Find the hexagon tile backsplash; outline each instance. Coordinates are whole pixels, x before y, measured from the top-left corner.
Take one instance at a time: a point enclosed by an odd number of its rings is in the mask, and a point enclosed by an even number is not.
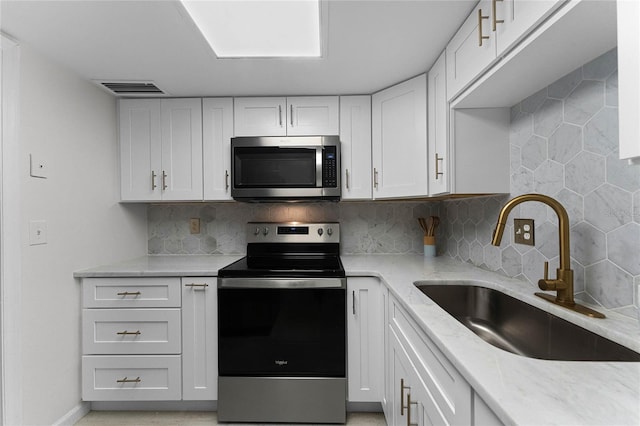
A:
[[[148,249],[150,254],[245,254],[245,223],[251,221],[340,221],[342,229],[342,253],[347,254],[378,253],[423,253],[422,234],[416,219],[438,214],[441,218],[441,225],[437,233],[438,253],[494,271],[531,282],[533,292],[538,279],[542,277],[544,261],[549,261],[551,272],[558,266],[557,220],[552,210],[542,204],[533,202],[522,204],[511,213],[502,246],[496,248],[489,243],[501,206],[512,196],[530,192],[542,193],[558,199],[568,211],[571,225],[571,252],[577,298],[635,317],[633,306],[634,290],[640,287],[640,166],[632,166],[618,159],[617,53],[614,49],[571,73],[512,107],[510,129],[511,195],[436,202],[358,202],[291,204],[261,204],[225,203],[170,205],[149,205],[148,210]],[[513,244],[512,218],[534,218],[536,247]],[[193,216],[201,219],[201,234],[190,235],[188,222]]]
[[[632,166],[618,157],[617,51],[614,49],[571,73],[511,108],[510,144],[511,196],[532,192],[542,193],[558,199],[567,209],[571,225],[571,252],[577,298],[635,317],[633,306],[634,292],[640,285],[640,166]],[[490,245],[491,236],[500,208],[510,197],[502,197],[443,202],[447,238],[443,250],[450,256],[509,276],[522,278],[537,287],[537,281],[542,277],[544,261],[549,261],[551,272],[558,266],[558,227],[555,213],[543,204],[533,202],[522,204],[511,213],[505,237],[500,248]],[[513,244],[513,218],[534,218],[536,247]]]

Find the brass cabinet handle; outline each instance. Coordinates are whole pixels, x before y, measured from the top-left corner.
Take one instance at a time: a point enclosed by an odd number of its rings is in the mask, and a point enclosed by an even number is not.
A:
[[[445,175],[444,174],[444,173],[440,171],[439,170],[439,161],[443,161],[444,159],[443,157],[439,157],[437,152],[435,155],[435,179],[438,180],[439,176]]]
[[[115,381],[118,383],[140,383],[141,381],[140,377],[138,376],[137,378],[133,379],[129,379],[129,378],[125,376],[123,379],[119,379]]]
[[[156,174],[154,170],[152,170],[151,177],[151,186],[152,190],[155,190],[157,186],[155,182],[156,178]]]
[[[418,423],[412,423],[411,420],[411,405],[418,405],[418,401],[411,401],[411,395],[409,392],[407,395],[407,426],[418,426]]]
[[[137,336],[141,334],[142,333],[138,330],[134,332],[132,332],[125,330],[126,331],[122,331],[115,333],[118,335],[135,335]]]
[[[117,295],[120,296],[140,296],[141,294],[141,292],[140,291],[132,292],[125,291],[123,292],[118,292]]]
[[[162,189],[165,190],[167,189],[167,185],[166,181],[167,179],[167,175],[165,171],[163,169],[162,174]]]
[[[351,188],[348,187],[350,187],[349,182],[349,170],[347,169],[345,169],[346,177],[346,188],[347,190]]]
[[[205,283],[189,283],[184,285],[186,286],[184,287],[199,288],[205,288],[209,286],[209,284]]]
[[[374,168],[374,188],[378,189],[378,172],[376,168]]]
[[[401,399],[400,404],[400,413],[402,417],[404,414],[404,410],[409,408],[409,404],[408,403],[405,407],[404,400],[404,390],[408,390],[412,389],[408,386],[404,386],[404,380],[405,379],[401,378],[400,383],[401,387],[400,392]]]
[[[482,25],[482,21],[483,19],[487,19],[490,17],[482,15],[482,9],[478,9],[478,31],[479,41],[479,45],[481,48],[483,44],[483,40],[488,39],[489,39],[489,36],[484,36],[483,34]]]
[[[229,188],[229,174],[228,170],[225,170],[225,189],[228,190]]]
[[[497,17],[496,8],[497,10],[496,3],[499,1],[504,1],[502,0],[492,0],[492,31],[496,32],[497,24],[501,24],[504,23],[504,20],[498,20]]]
[[[294,125],[294,121],[293,114],[294,112],[293,105],[290,105],[290,123],[292,128]]]

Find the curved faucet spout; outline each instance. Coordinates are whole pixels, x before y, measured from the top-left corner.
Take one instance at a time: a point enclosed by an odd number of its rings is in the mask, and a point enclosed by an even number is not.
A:
[[[492,243],[495,246],[499,246],[502,239],[508,216],[512,209],[523,202],[532,201],[536,201],[541,202],[553,209],[557,216],[559,225],[560,269],[570,269],[570,231],[569,218],[565,208],[556,200],[546,195],[534,193],[529,193],[518,196],[512,199],[505,204],[500,212],[493,236]]]
[[[553,209],[558,218],[559,228],[559,266],[555,280],[548,278],[548,262],[545,262],[544,278],[539,280],[538,285],[541,290],[555,290],[557,293],[555,298],[545,293],[536,293],[536,295],[554,303],[584,314],[595,317],[604,318],[602,314],[589,308],[576,304],[574,300],[573,279],[573,272],[570,267],[570,229],[569,218],[565,208],[556,200],[543,194],[531,193],[518,196],[508,201],[501,209],[491,243],[495,246],[499,246],[503,236],[509,214],[513,208],[524,202],[533,201],[541,202]]]

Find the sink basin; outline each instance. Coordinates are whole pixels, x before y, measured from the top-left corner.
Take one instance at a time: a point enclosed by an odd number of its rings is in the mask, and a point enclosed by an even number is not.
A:
[[[640,354],[583,328],[494,289],[466,284],[431,284],[432,282],[418,281],[413,283],[426,295],[456,319],[485,341],[501,349],[526,357],[549,360],[582,361],[640,361]]]

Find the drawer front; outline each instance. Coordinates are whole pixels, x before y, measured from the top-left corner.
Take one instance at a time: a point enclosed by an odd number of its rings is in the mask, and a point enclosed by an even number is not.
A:
[[[181,354],[181,316],[180,309],[84,309],[83,314],[83,354]]]
[[[159,278],[85,278],[82,282],[84,308],[131,308],[154,307],[181,307],[181,290],[179,278],[157,277]]]
[[[434,401],[449,424],[468,423],[471,417],[471,387],[428,337],[420,330],[418,326],[399,305],[396,300],[392,299],[390,305],[389,319],[391,326],[396,332],[401,343],[408,349],[413,349],[407,351],[418,372]]]
[[[178,354],[171,356],[82,356],[82,398],[86,401],[134,401],[157,400],[181,400],[181,387],[180,372],[181,358]]]

